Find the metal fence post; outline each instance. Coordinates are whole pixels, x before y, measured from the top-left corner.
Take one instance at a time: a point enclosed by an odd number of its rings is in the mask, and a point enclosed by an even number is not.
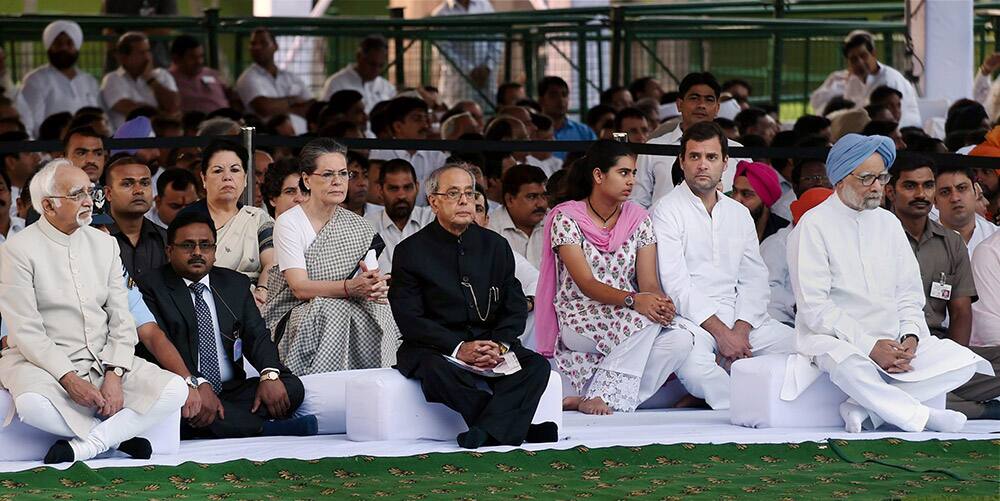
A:
[[[588,74],[586,22],[580,22],[581,29],[578,33],[578,49],[577,51],[579,72],[578,81],[578,104],[581,121],[585,120],[588,101],[587,97],[588,91],[587,82]]]
[[[624,20],[624,10],[622,6],[617,5],[611,8],[610,14],[611,36],[611,67],[610,82],[612,87],[622,85],[622,56],[623,52],[622,35]]]
[[[773,38],[773,50],[772,61],[773,67],[772,71],[771,94],[771,99],[773,104],[778,110],[780,116],[781,99],[782,89],[782,74],[784,41],[776,26]],[[785,13],[785,0],[774,0],[774,18],[783,18]]]
[[[513,39],[514,35],[512,30],[508,29],[505,34],[504,53],[504,75],[502,81],[513,81],[512,71],[513,65]]]
[[[395,59],[394,63],[395,71],[395,87],[400,88],[404,86],[405,78],[405,61],[404,54],[405,50],[403,38],[403,32],[402,23],[398,23],[394,28],[395,33],[394,40],[394,45]],[[390,18],[396,20],[402,21],[404,17],[404,8],[399,7],[390,9]]]
[[[254,189],[255,185],[254,174],[254,150],[253,148],[255,131],[255,127],[249,126],[241,127],[240,139],[242,144],[248,153],[246,171],[248,173],[246,177],[246,185],[244,193],[244,205],[253,206],[254,200]]]
[[[203,21],[205,33],[207,38],[208,60],[208,64],[211,68],[219,70],[219,48],[218,37],[219,9],[215,8],[210,8],[203,11]]]
[[[526,95],[531,96],[535,90],[535,49],[532,29],[522,31],[522,37],[523,61],[525,73],[525,79]],[[540,96],[535,96],[536,100]]]

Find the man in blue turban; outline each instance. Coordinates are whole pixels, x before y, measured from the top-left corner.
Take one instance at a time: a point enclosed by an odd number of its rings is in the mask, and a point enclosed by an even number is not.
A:
[[[796,299],[797,354],[791,358],[781,397],[792,401],[823,372],[850,397],[839,409],[848,431],[859,432],[864,428],[878,428],[884,421],[911,433],[926,430],[955,433],[963,428],[966,418],[963,414],[923,403],[943,395],[968,381],[977,370],[992,375],[992,368],[984,359],[950,340],[931,336],[922,311],[925,299],[918,264],[898,218],[880,207],[889,167],[895,159],[894,143],[887,137],[849,134],[833,145],[827,160],[827,173],[836,193],[803,216],[789,237],[788,252],[790,275]]]

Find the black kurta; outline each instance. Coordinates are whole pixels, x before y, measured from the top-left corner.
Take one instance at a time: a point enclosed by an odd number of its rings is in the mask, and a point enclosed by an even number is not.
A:
[[[498,233],[473,225],[457,238],[435,221],[399,244],[394,254],[389,301],[403,340],[398,352],[396,368],[405,376],[421,380],[424,393],[428,401],[442,403],[461,413],[469,427],[478,426],[503,445],[519,445],[523,442],[536,408],[549,379],[549,364],[544,358],[522,346],[517,337],[523,333],[527,313],[526,300],[514,273],[513,254],[507,242]],[[482,378],[456,367],[446,360],[443,355],[451,355],[460,343],[473,340],[488,340],[508,344],[523,368],[518,373],[498,378]],[[493,394],[476,387],[480,378],[492,387]]]

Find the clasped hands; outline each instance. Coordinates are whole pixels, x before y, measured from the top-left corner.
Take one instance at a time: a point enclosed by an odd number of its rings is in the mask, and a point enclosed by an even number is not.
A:
[[[497,366],[502,360],[501,347],[497,342],[485,340],[464,341],[460,346],[456,358],[466,363],[481,369],[491,369]]]
[[[891,374],[908,372],[914,370],[910,363],[915,357],[916,350],[918,342],[916,337],[909,337],[902,343],[889,339],[881,339],[876,342],[869,355],[872,360],[884,370]]]
[[[369,270],[363,261],[358,263],[362,273],[355,278],[346,281],[346,285],[349,297],[356,298],[361,298],[381,304],[387,304],[388,285],[391,275],[385,275],[380,273],[378,269],[373,270]]]
[[[99,415],[106,417],[112,416],[123,408],[123,397],[122,382],[120,377],[110,372],[106,374],[100,389],[90,382],[82,378],[74,372],[68,372],[60,378],[59,382],[69,395],[73,401],[82,406],[89,408],[96,408]]]
[[[634,309],[641,314],[645,316],[655,323],[666,326],[672,322],[676,312],[676,307],[670,298],[662,294],[651,292],[636,293]]]

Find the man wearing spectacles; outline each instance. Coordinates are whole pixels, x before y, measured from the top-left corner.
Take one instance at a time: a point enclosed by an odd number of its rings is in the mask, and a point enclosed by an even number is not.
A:
[[[188,374],[187,385],[199,393],[202,405],[198,412],[182,416],[181,438],[220,438],[268,435],[312,435],[317,433],[316,416],[292,417],[304,398],[303,384],[279,359],[278,353],[250,290],[250,282],[244,275],[225,268],[214,267],[216,251],[216,232],[212,219],[205,213],[187,212],[178,215],[167,229],[167,252],[169,263],[141,276],[140,285],[145,301],[165,334],[166,340],[175,347]],[[170,349],[142,355],[166,368]],[[244,369],[244,358],[260,371],[260,377],[248,377]]]
[[[87,174],[64,159],[54,160],[37,173],[30,184],[33,206],[42,218],[0,246],[0,312],[9,328],[8,347],[0,361],[0,383],[12,392],[21,421],[59,437],[44,459],[47,464],[89,459],[112,448],[136,458],[148,459],[152,451],[148,440],[137,437],[181,407],[189,394],[181,378],[133,356],[137,340],[136,327],[129,307],[117,242],[97,229],[90,228],[93,207],[91,182]]]
[[[515,274],[513,252],[502,237],[473,223],[476,215],[474,177],[460,165],[449,165],[434,171],[427,181],[430,205],[437,219],[399,244],[393,260],[393,277],[389,292],[389,303],[404,340],[397,353],[397,369],[406,377],[420,380],[427,401],[443,403],[461,414],[470,430],[457,436],[459,446],[470,448],[492,445],[520,445],[524,442],[549,442],[558,439],[555,423],[531,424],[536,408],[549,379],[550,368],[544,358],[522,346],[518,339],[525,327],[527,302]],[[485,377],[479,371],[492,371],[506,356],[515,358],[521,370],[497,377]],[[489,384],[492,393],[476,388],[478,382]],[[447,357],[458,360],[467,365],[462,368]]]
[[[933,408],[922,403],[965,384],[977,371],[992,374],[989,362],[949,339],[941,339],[930,334],[923,309],[925,301],[919,266],[902,225],[894,215],[880,207],[889,168],[897,156],[894,144],[888,137],[847,134],[834,145],[827,158],[827,174],[836,192],[803,217],[792,232],[788,242],[789,269],[797,306],[797,355],[791,359],[780,398],[792,401],[824,372],[850,398],[839,407],[848,432],[877,428],[885,421],[906,431],[958,432],[965,425],[966,417],[957,411]]]

